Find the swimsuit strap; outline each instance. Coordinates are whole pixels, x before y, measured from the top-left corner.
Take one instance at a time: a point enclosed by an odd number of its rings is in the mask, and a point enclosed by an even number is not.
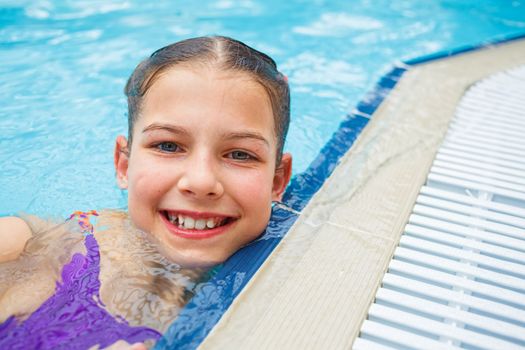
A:
[[[82,230],[82,232],[86,235],[93,234],[93,225],[90,221],[90,216],[99,216],[98,212],[94,210],[87,211],[89,212],[77,211],[73,212],[66,221],[72,220],[73,218],[77,217],[78,223]]]

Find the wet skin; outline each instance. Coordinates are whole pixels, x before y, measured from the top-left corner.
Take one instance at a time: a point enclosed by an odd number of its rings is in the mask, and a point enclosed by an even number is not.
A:
[[[280,164],[276,164],[277,146],[272,109],[268,95],[262,86],[245,73],[219,71],[210,67],[174,67],[163,73],[153,84],[146,94],[138,120],[135,125],[131,147],[123,136],[119,136],[116,143],[115,162],[119,186],[128,190],[128,208],[131,219],[136,227],[148,233],[157,240],[163,253],[177,263],[187,266],[208,266],[222,262],[240,248],[259,236],[266,226],[270,216],[272,200],[279,200],[289,180],[291,172],[291,155],[285,154]]]

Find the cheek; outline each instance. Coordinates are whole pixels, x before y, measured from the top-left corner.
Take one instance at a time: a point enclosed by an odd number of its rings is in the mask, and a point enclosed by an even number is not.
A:
[[[269,207],[271,204],[271,196],[273,180],[273,176],[268,172],[263,172],[261,171],[255,172],[248,174],[244,174],[241,176],[237,176],[235,180],[230,182],[230,186],[235,194],[243,203],[243,204],[249,208],[256,208]]]
[[[131,215],[140,216],[141,212],[147,212],[154,211],[162,195],[166,192],[170,182],[170,177],[166,175],[168,172],[162,170],[162,168],[157,166],[151,162],[147,163],[143,162],[140,162],[140,166],[130,166],[128,173],[128,207]],[[132,165],[138,164],[137,162]]]
[[[165,181],[162,177],[162,174],[156,171],[148,170],[148,168],[145,168],[138,171],[131,173],[128,177],[128,192],[130,197],[147,199],[148,198],[153,197],[158,193],[159,193],[162,186]],[[156,181],[152,181],[153,178]]]
[[[136,158],[132,157],[131,156],[128,173],[128,184],[130,191],[143,192],[146,194],[156,192],[155,189],[162,187],[167,180],[169,176],[173,171],[168,171],[165,163],[157,161],[155,159],[144,154],[137,154]]]

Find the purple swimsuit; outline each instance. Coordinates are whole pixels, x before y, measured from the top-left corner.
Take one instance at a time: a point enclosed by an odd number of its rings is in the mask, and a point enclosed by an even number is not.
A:
[[[98,344],[102,348],[106,347],[121,339],[131,343],[160,338],[161,334],[153,329],[145,327],[132,327],[123,318],[115,318],[104,309],[99,295],[100,283],[99,279],[100,265],[100,256],[98,243],[92,234],[87,234],[85,238],[86,255],[75,253],[70,262],[62,268],[62,282],[58,283],[54,294],[24,321],[20,322],[13,315],[0,325],[0,349],[87,349]]]

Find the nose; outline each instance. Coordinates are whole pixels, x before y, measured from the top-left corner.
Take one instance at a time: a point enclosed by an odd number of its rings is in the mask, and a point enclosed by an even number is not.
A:
[[[211,199],[220,197],[223,194],[224,190],[222,183],[219,179],[217,168],[210,156],[196,154],[191,156],[187,159],[183,173],[178,182],[177,185],[180,192],[187,196],[200,199],[205,198]]]

